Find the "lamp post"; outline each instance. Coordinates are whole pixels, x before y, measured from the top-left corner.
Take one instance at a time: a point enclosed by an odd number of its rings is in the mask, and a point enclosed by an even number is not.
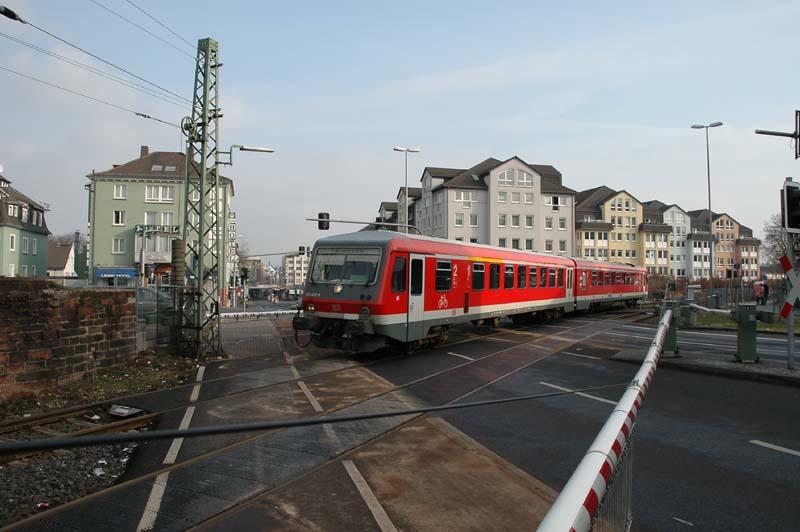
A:
[[[695,124],[690,127],[693,129],[705,129],[707,164],[708,201],[708,212],[709,234],[710,238],[709,247],[710,275],[711,286],[713,290],[713,282],[715,275],[715,266],[713,258],[713,251],[714,243],[712,226],[711,195],[710,162],[709,143],[708,128],[718,127],[724,125],[720,120],[706,125],[701,125]]]
[[[403,208],[404,210],[403,216],[407,227],[409,224],[408,213],[408,205],[409,201],[408,186],[408,153],[417,153],[421,150],[417,147],[407,147],[397,146],[392,149],[398,152],[403,152],[405,160],[404,185],[404,204]],[[404,230],[408,233],[408,227]],[[399,220],[399,211],[398,213],[398,222]]]

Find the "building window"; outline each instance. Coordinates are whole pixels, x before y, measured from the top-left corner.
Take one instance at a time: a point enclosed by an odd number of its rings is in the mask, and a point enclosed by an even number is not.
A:
[[[122,210],[115,210],[113,213],[113,225],[117,226],[121,226],[125,225],[126,221],[126,211]]]
[[[507,239],[505,238],[499,238],[498,245],[498,246],[503,248],[507,247]]]
[[[22,265],[21,268],[21,276],[23,277],[27,277],[28,273],[28,269],[27,265]]]
[[[520,248],[520,241],[518,238],[514,238],[513,240],[512,238],[512,248],[515,249],[519,250]]]
[[[27,237],[22,237],[21,241],[22,241],[21,251],[22,253],[27,255],[29,252],[29,238]]]
[[[514,169],[510,169],[505,171],[498,174],[498,186],[514,186]]]
[[[12,234],[11,233],[9,240],[9,249],[12,253],[16,251],[16,235]]]
[[[145,202],[154,203],[173,203],[174,199],[174,186],[168,186],[148,185],[146,188]]]
[[[559,230],[566,230],[566,218],[560,217],[558,221],[558,226]]]
[[[533,228],[534,222],[534,217],[531,215],[526,215],[525,218],[525,227],[528,228]]]
[[[524,202],[527,204],[532,204],[534,196],[533,193],[525,193],[524,196]]]
[[[478,242],[477,238],[470,238],[470,243],[478,243]]]
[[[560,240],[559,243],[559,252],[564,253],[566,252],[566,240]]]
[[[8,275],[11,277],[15,276],[15,264],[9,264],[8,267]]]
[[[478,225],[478,215],[476,214],[470,214],[469,221],[471,227],[477,227]]]
[[[464,223],[464,214],[462,213],[455,213],[454,224],[454,225],[458,227],[462,227]]]
[[[505,214],[499,214],[498,217],[498,226],[501,227],[506,227],[507,223],[507,215]]]
[[[123,200],[127,198],[127,185],[123,184],[115,184],[113,191],[113,199],[119,199]]]
[[[18,216],[18,207],[15,205],[8,205],[8,215],[14,217]]]
[[[174,213],[172,212],[162,212],[161,215],[162,221],[162,225],[170,226],[174,225]]]
[[[518,228],[520,223],[520,215],[512,215],[511,218],[511,227],[513,227]]]
[[[511,195],[511,203],[520,203],[521,199],[521,193],[517,192],[512,192]]]
[[[553,241],[551,240],[546,240],[545,243],[545,252],[552,253],[553,249]]]
[[[517,177],[517,183],[519,187],[524,187],[528,188],[533,187],[533,177],[530,173],[520,170]]]
[[[545,220],[545,229],[548,230],[552,230],[553,228],[553,221],[552,217],[546,217]]]
[[[33,238],[32,241],[32,254],[34,255],[38,255],[38,240],[35,238]]]
[[[533,249],[533,239],[526,239],[525,242],[525,249],[529,251],[532,251]]]
[[[36,276],[37,270],[36,266],[34,265],[32,265],[31,268],[31,276]]]
[[[147,211],[149,212],[145,212],[144,224],[147,225],[154,225],[158,224],[158,212],[152,211]],[[193,213],[191,214],[195,214],[197,213]]]
[[[507,200],[507,192],[503,191],[499,192],[498,193],[498,202],[501,203],[505,203]]]
[[[126,251],[126,243],[125,239],[121,238],[114,238],[112,248],[112,254],[124,254]]]

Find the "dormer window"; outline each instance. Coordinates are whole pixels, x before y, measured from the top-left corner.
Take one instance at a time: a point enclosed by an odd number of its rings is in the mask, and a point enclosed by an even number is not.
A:
[[[167,172],[175,172],[176,170],[176,166],[164,166],[164,171]]]
[[[22,207],[22,212],[21,219],[24,223],[29,221],[29,211],[28,207],[23,206],[25,207]]]
[[[514,186],[514,169],[510,169],[505,171],[498,174],[498,186]]]
[[[164,166],[162,165],[154,165],[151,167],[151,171],[156,172],[160,172],[164,171]]]

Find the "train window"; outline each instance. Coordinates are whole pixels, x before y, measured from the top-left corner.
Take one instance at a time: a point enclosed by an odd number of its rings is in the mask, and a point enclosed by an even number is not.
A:
[[[550,268],[549,271],[549,286],[552,287],[556,287],[556,269],[554,268]]]
[[[500,264],[490,264],[489,287],[491,289],[498,289],[500,285]]]
[[[567,287],[568,289],[572,289],[573,285],[573,271],[574,270],[570,269],[566,271],[568,276],[567,281]]]
[[[423,259],[413,259],[411,262],[410,289],[410,295],[421,295],[423,292]]]
[[[452,266],[450,261],[436,261],[435,286],[436,291],[448,291],[451,289],[452,281],[452,271],[451,273]]]
[[[631,281],[631,274],[625,274],[625,284],[629,285],[632,284]]]
[[[406,288],[407,269],[406,268],[406,257],[398,256],[394,258],[391,281],[391,290],[394,292],[404,292]]]
[[[564,270],[560,268],[557,271],[557,286],[559,287],[563,287],[564,285]]]
[[[504,268],[504,288],[509,289],[514,287],[514,265],[506,265]]]
[[[546,287],[547,285],[547,268],[543,267],[540,268],[539,277],[539,287]]]
[[[528,284],[530,288],[536,288],[537,284],[537,271],[538,271],[537,267],[533,266],[529,268],[529,282]]]
[[[580,283],[580,287],[584,289],[588,286],[587,285],[588,275],[586,271],[582,271],[581,274]]]
[[[526,288],[526,266],[521,265],[517,267],[517,288]]]
[[[598,284],[598,272],[596,271],[592,271],[592,283],[591,281],[592,286],[597,286]]]
[[[484,289],[485,283],[485,265],[482,263],[473,263],[472,268],[472,290],[480,290]]]

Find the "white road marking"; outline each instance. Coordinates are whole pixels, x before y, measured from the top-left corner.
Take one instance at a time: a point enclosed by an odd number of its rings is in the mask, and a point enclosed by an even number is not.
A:
[[[770,449],[792,455],[800,457],[800,451],[793,450],[788,448],[772,444],[758,440],[751,440],[748,442],[757,445]]]
[[[349,475],[374,518],[382,532],[397,532],[396,528],[391,521],[372,490],[355,465],[351,460],[343,460],[343,464]]]
[[[471,357],[464,355],[452,352],[448,352],[447,354],[454,356],[471,361],[474,361],[475,359]]]
[[[165,464],[174,464],[184,439],[179,437],[174,439],[163,462]],[[195,406],[189,406],[180,424],[179,429],[184,430],[188,428],[195,410]]]
[[[324,424],[323,428],[329,441],[334,444],[335,449],[337,453],[342,451],[343,447],[341,442],[338,437],[332,425],[330,424]]]
[[[298,371],[294,365],[291,365],[289,366],[292,374],[295,379],[300,379],[300,375]]]
[[[556,353],[557,354],[569,355],[572,356],[584,358],[597,360],[601,360],[603,358],[599,357],[586,355],[574,353],[563,351]]]
[[[141,519],[137,527],[137,532],[152,530],[155,526],[156,521],[163,497],[166,489],[169,476],[169,471],[158,475],[155,480],[153,485]],[[162,463],[166,465],[174,464],[182,444],[183,438],[174,438]],[[196,383],[190,396],[190,402],[196,402],[198,398],[202,380],[205,370],[205,366],[199,366],[196,378]],[[195,406],[188,406],[179,426],[180,431],[188,428],[195,410]]]
[[[617,402],[593,395],[580,392],[576,392],[575,395],[613,405],[617,405]],[[540,381],[539,384],[556,389],[562,391],[569,392],[573,392],[574,390],[564,387]]]
[[[519,343],[518,341],[500,338],[496,338],[492,336],[487,336],[475,334],[469,334],[469,336],[473,339],[483,339],[491,341],[497,341],[511,343]]]
[[[154,528],[158,512],[160,508],[169,475],[169,471],[158,475],[155,480],[144,511],[136,530],[139,532],[151,530]]]
[[[320,404],[311,392],[303,381],[298,381],[297,383],[299,387],[304,394],[315,411],[316,412],[323,412],[323,409]]]
[[[676,517],[672,517],[672,519],[678,522],[686,525],[692,527],[694,526],[694,524],[690,522]]]

